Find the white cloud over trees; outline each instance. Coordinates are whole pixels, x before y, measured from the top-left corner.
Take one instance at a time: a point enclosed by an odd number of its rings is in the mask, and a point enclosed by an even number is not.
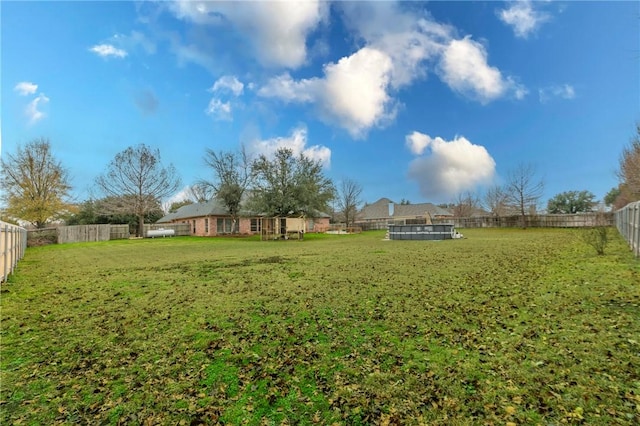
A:
[[[484,146],[474,144],[462,136],[457,136],[452,140],[448,141],[440,137],[433,138],[426,134],[415,131],[405,137],[406,147],[417,157],[409,163],[408,177],[417,183],[423,196],[427,198],[438,199],[450,198],[462,192],[474,190],[477,186],[490,184],[495,176],[496,163]]]
[[[34,124],[44,118],[46,115],[41,109],[45,104],[49,103],[50,99],[45,95],[41,93],[26,106],[25,113],[28,116],[29,124]]]
[[[244,84],[238,80],[237,76],[226,75],[219,78],[208,91],[214,94],[205,110],[206,114],[212,117],[216,120],[225,121],[230,121],[233,119],[232,112],[233,108],[232,101],[228,98],[242,95],[244,88]],[[226,98],[226,101],[222,100]]]
[[[285,148],[291,149],[295,157],[302,154],[315,161],[319,161],[323,167],[328,168],[331,162],[331,151],[328,147],[317,145],[307,146],[308,140],[308,133],[305,126],[299,126],[294,128],[289,136],[266,139],[257,139],[251,142],[247,146],[247,151],[250,156],[255,158],[261,155],[265,155],[268,159],[272,157],[278,149]]]
[[[24,112],[30,125],[35,124],[46,116],[45,112],[42,111],[43,106],[47,104],[50,100],[44,93],[40,93],[26,105]],[[39,86],[33,82],[23,81],[18,83],[14,86],[14,90],[21,96],[29,96],[35,94]]]

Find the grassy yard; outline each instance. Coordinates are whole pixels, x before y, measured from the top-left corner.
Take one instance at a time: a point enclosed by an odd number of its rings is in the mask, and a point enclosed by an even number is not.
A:
[[[250,239],[181,238],[64,245],[30,248],[1,294],[1,424],[253,424],[376,424],[489,425],[554,424],[625,425],[640,424],[640,265],[617,234],[604,257],[582,243],[577,230],[464,230],[466,239],[440,242],[384,241],[380,231],[352,236],[310,236],[303,242],[261,242]]]

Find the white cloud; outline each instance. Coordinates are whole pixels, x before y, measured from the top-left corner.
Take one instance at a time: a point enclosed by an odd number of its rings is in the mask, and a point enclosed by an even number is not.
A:
[[[483,45],[467,37],[460,39],[454,38],[455,29],[434,21],[424,13],[419,14],[402,11],[394,2],[347,2],[337,4],[345,18],[345,24],[363,41],[364,47],[336,62],[325,65],[322,77],[295,79],[287,72],[271,79],[257,91],[259,96],[279,99],[285,102],[313,104],[319,112],[319,116],[323,121],[343,127],[355,138],[364,137],[371,127],[384,125],[395,118],[397,102],[394,98],[394,91],[411,84],[417,79],[425,77],[430,66],[437,64],[438,76],[454,91],[484,103],[509,95],[521,100],[527,93],[527,89],[508,76],[503,76],[499,69],[488,64],[486,51]]]
[[[495,161],[484,147],[473,143],[459,135],[449,142],[439,137],[432,138],[428,135],[416,131],[406,136],[406,144],[413,154],[421,156],[411,161],[409,166],[408,177],[418,183],[422,195],[428,198],[443,198],[455,196],[461,192],[473,189],[480,185],[491,183],[495,175]],[[428,151],[427,155],[421,155]]]
[[[432,142],[432,138],[425,134],[415,131],[414,132],[406,136],[405,141],[406,145],[413,154],[417,155],[421,155],[428,146]]]
[[[378,50],[365,47],[351,56],[340,59],[337,64],[330,64],[325,67],[325,78],[322,85],[322,89],[319,93],[321,112],[327,121],[335,122],[345,129],[354,137],[362,137],[369,128],[394,118],[396,112],[392,107],[392,99],[387,92],[391,77],[392,61],[386,54]]]
[[[296,68],[305,63],[307,55],[306,37],[312,31],[326,18],[329,4],[321,0],[262,2],[224,2],[179,0],[170,4],[170,8],[176,17],[202,25],[217,26],[231,24],[250,41],[257,59],[264,65],[269,66]]]
[[[249,143],[247,147],[248,153],[252,156],[264,155],[268,158],[272,157],[278,149],[285,148],[291,149],[294,155],[304,154],[307,157],[315,161],[319,161],[326,169],[330,166],[331,154],[331,150],[327,147],[319,145],[307,146],[308,139],[307,134],[307,130],[305,126],[300,126],[292,130],[291,136],[285,137],[278,137],[270,139],[260,140],[259,139]]]
[[[305,79],[294,81],[288,73],[272,79],[257,92],[260,96],[277,98],[287,102],[310,102],[316,105],[323,120],[329,123],[334,123],[345,129],[355,138],[362,137],[373,126],[382,124],[395,116],[392,99],[387,92],[390,83],[392,62],[388,55],[378,50],[366,47],[349,56],[341,58],[337,63],[331,63],[324,66],[324,78]]]
[[[508,8],[496,11],[499,19],[506,24],[511,26],[516,36],[522,38],[528,38],[530,34],[534,33],[542,24],[551,18],[548,14],[535,9],[531,1],[527,0],[515,1],[510,4]]]
[[[217,94],[210,101],[208,106],[205,111],[206,114],[214,118],[215,120],[228,121],[232,121],[232,111],[233,107],[230,100],[223,101],[224,96],[220,97],[220,95],[226,95],[230,94],[237,97],[243,93],[244,85],[234,76],[227,75],[218,79],[208,91]]]
[[[14,90],[20,94],[20,95],[25,96],[33,94],[37,91],[38,85],[31,82],[25,82],[19,82],[14,88]]]
[[[569,100],[575,98],[575,90],[572,85],[566,84],[561,85],[555,85],[539,89],[539,99],[541,103],[545,103],[549,101],[554,98],[559,98]]]
[[[212,92],[223,92],[230,91],[233,95],[238,96],[242,94],[244,88],[244,84],[239,81],[236,76],[225,75],[218,79],[214,84],[210,90]]]
[[[178,192],[167,199],[162,204],[162,208],[166,215],[168,214],[171,207],[173,203],[182,202],[188,200],[193,201],[190,196],[191,190],[191,186],[185,186]]]
[[[247,39],[258,62],[263,65],[295,69],[306,63],[308,57],[307,36],[328,19],[330,7],[334,6],[359,48],[354,52],[324,65],[322,75],[299,78],[291,71],[282,72],[255,88],[259,97],[277,99],[287,103],[309,104],[315,109],[318,117],[326,123],[344,128],[355,138],[363,138],[372,127],[383,127],[394,119],[399,105],[395,97],[397,91],[427,76],[428,72],[435,70],[438,76],[455,91],[483,103],[509,95],[521,100],[527,93],[527,89],[508,76],[504,76],[497,67],[488,65],[485,47],[469,37],[459,39],[455,27],[437,22],[426,11],[394,2],[339,2],[330,4],[321,0],[262,2],[221,2],[176,0],[168,4],[168,8],[177,18],[196,25],[191,32],[192,42],[186,43],[176,33],[168,37],[180,63],[188,61],[199,64],[214,72],[221,59],[213,57],[221,41],[209,37],[209,28],[227,34],[230,44]],[[223,76],[211,89],[215,94],[225,88],[237,96],[246,87],[233,76]]]
[[[504,78],[498,68],[489,66],[487,62],[487,53],[483,45],[468,36],[462,39],[450,41],[442,56],[439,66],[439,73],[441,78],[450,88],[459,93],[475,99],[484,104],[503,96],[511,92],[519,99],[526,95],[526,90],[523,86],[519,85],[511,78]]]
[[[44,118],[47,115],[39,109],[45,104],[47,104],[50,100],[47,96],[41,93],[26,106],[25,113],[29,120],[29,124],[34,124]]]
[[[219,99],[215,98],[212,98],[209,103],[207,108],[205,110],[206,114],[212,117],[216,120],[223,121],[232,121],[232,108],[230,102],[223,102]]]
[[[522,99],[528,92],[524,86],[517,84],[512,77],[504,76],[497,67],[490,66],[487,61],[487,53],[483,45],[473,40],[470,36],[459,38],[454,27],[434,21],[432,17],[423,12],[404,11],[395,2],[346,2],[339,5],[348,18],[346,22],[366,44],[386,53],[392,59],[391,87],[395,89],[412,84],[416,79],[425,77],[432,64],[438,64],[436,70],[440,78],[452,89],[463,95],[468,96],[482,103],[486,103],[507,95],[512,95],[517,99]]]
[[[436,22],[423,13],[419,14],[401,11],[396,2],[348,2],[338,3],[345,16],[345,24],[353,30],[368,46],[384,52],[392,59],[391,84],[395,89],[412,83],[415,79],[425,77],[428,72],[424,62],[438,56],[450,38],[453,31],[451,27]]]
[[[108,57],[112,57],[123,58],[127,56],[127,52],[125,50],[117,48],[110,44],[100,44],[92,47],[89,50],[104,58]]]
[[[289,73],[284,73],[271,79],[257,91],[258,95],[264,97],[270,97],[279,99],[285,102],[298,102],[300,103],[313,102],[316,96],[320,80],[318,78],[306,79],[295,81]]]

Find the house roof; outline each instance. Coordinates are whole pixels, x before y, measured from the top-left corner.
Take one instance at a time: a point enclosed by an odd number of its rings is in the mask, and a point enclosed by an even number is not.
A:
[[[394,204],[394,210],[393,217],[418,216],[424,216],[427,211],[431,216],[452,216],[452,214],[447,210],[437,206],[431,203],[421,203],[417,204]]]
[[[404,204],[398,204],[387,198],[382,198],[377,201],[362,208],[359,216],[359,220],[367,220],[386,219],[406,217],[417,217],[424,216],[428,212],[430,216],[452,216],[452,213],[447,210],[430,203]],[[393,214],[389,216],[389,204],[393,204]]]
[[[226,208],[220,201],[214,198],[206,202],[189,204],[181,207],[175,212],[170,213],[158,220],[157,223],[169,223],[176,220],[210,216],[229,216],[228,210]],[[328,214],[321,212],[315,212],[317,213],[313,216],[317,218],[330,217]],[[239,215],[263,216],[259,214],[253,214],[247,211],[241,211]]]
[[[157,223],[168,223],[175,220],[208,216],[225,216],[229,214],[226,209],[216,198],[202,203],[195,203],[182,206],[176,212],[170,213],[159,220]]]
[[[389,204],[394,202],[387,198],[382,198],[377,201],[371,204],[364,206],[361,210],[359,215],[359,219],[364,220],[371,220],[376,219],[389,218]]]

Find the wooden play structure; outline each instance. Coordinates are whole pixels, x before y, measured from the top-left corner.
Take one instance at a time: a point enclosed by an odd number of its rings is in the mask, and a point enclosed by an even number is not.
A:
[[[306,231],[306,220],[304,216],[298,217],[278,217],[260,218],[261,241],[278,240],[288,240],[293,239],[302,240]]]

